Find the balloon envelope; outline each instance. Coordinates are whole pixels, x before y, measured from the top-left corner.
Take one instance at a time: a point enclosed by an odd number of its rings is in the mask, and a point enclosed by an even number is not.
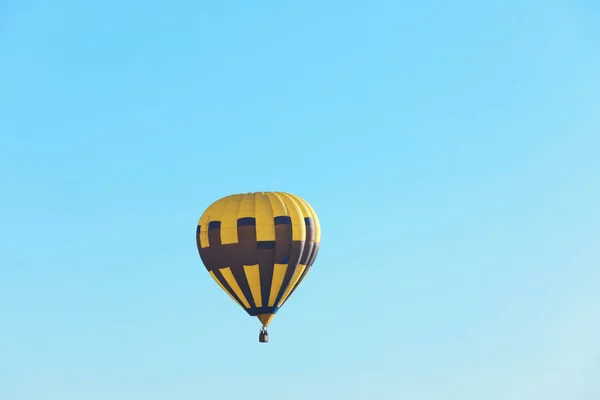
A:
[[[251,316],[256,316],[267,327],[277,311],[287,301],[311,268],[319,250],[321,232],[318,218],[312,207],[303,199],[298,196],[282,192],[256,192],[228,196],[217,200],[206,209],[199,220],[196,233],[197,248],[203,263],[211,276],[228,295]]]

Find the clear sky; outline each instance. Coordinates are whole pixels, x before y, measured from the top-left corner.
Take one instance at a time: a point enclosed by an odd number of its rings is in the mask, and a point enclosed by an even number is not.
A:
[[[600,73],[600,6],[592,0],[404,1],[155,1],[4,1],[0,2],[0,392],[1,400],[369,399],[456,400],[596,400],[600,398]],[[270,325],[270,344],[258,344],[259,321],[246,315],[211,279],[197,255],[194,236],[198,217],[211,202],[228,194],[264,190],[288,191],[309,200],[320,217],[323,231],[321,252],[311,273]]]

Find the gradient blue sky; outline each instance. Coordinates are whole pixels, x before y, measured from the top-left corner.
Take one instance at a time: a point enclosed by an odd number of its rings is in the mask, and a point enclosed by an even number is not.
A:
[[[207,2],[179,1],[3,1],[0,7],[0,398],[4,400],[367,399],[456,400],[598,400],[600,396],[600,39],[600,7],[594,1],[429,1],[420,3],[397,1]],[[204,208],[222,195],[259,190],[289,191],[307,199],[319,214],[323,230],[322,249],[312,272],[270,326],[271,344],[258,344],[259,323],[230,301],[204,270],[195,247],[195,225]]]

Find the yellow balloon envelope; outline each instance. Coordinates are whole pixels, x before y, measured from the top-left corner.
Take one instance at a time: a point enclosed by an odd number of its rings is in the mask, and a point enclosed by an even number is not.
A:
[[[196,233],[197,248],[202,261],[211,276],[230,297],[250,315],[258,318],[263,326],[259,338],[261,342],[268,342],[267,327],[277,312],[285,303],[303,280],[313,264],[319,250],[321,232],[318,218],[314,210],[304,199],[292,194],[281,192],[257,192],[231,195],[217,200],[206,209],[199,220]]]

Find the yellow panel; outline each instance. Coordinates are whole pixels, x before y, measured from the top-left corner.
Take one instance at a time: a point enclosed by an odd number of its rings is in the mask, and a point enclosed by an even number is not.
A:
[[[271,205],[272,211],[274,217],[283,216],[289,216],[288,211],[286,205],[282,199],[273,192],[265,192],[269,200]]]
[[[307,201],[303,199],[298,196],[296,196],[297,199],[306,205],[310,212],[315,226],[315,243],[319,243],[321,239],[321,233],[320,222],[318,217],[316,213],[312,207]]]
[[[260,320],[264,327],[267,327],[275,316],[275,314],[260,314],[256,316]]]
[[[201,230],[199,234],[200,244],[202,248],[209,247],[209,240],[208,231],[203,229],[202,225],[201,227]]]
[[[283,307],[288,300],[291,295],[292,292],[289,293],[291,294],[287,294],[286,298],[280,303],[279,307]],[[298,282],[294,285],[296,287],[300,285],[306,277],[310,271],[310,269],[309,268],[305,275],[303,279],[302,277],[302,280],[298,279]],[[304,270],[305,272],[307,267],[305,267]],[[293,286],[292,291],[294,290],[294,287]]]
[[[244,295],[231,270],[228,266],[227,268],[223,268],[219,269],[225,279],[235,293],[242,302],[246,308],[250,308],[250,305]]]
[[[300,208],[302,215],[303,218],[312,217],[310,210],[304,201],[299,197],[295,195],[288,193],[281,193],[279,194],[284,195],[293,200],[296,204]]]
[[[256,193],[255,196],[256,229],[257,241],[275,241],[275,233],[273,209],[271,208],[271,204],[268,196],[263,193]]]
[[[241,307],[243,307],[242,306],[223,285],[215,275],[213,271],[209,271],[209,272],[211,276],[216,282],[223,291],[228,294],[231,299],[237,304]]]
[[[286,193],[280,193],[278,192],[274,194],[281,198],[285,203],[292,221],[292,240],[305,240],[306,236],[306,227],[302,213],[302,212],[295,199]]]
[[[214,202],[205,210],[200,219],[199,222],[201,229],[200,235],[201,247],[204,248],[209,246],[208,227],[210,221],[220,221],[224,208],[228,201],[234,195],[225,197]]]
[[[281,288],[283,281],[288,265],[289,264],[274,264],[274,268],[272,282],[271,286],[268,306],[273,307],[277,296]]]
[[[239,205],[239,208],[237,214],[237,218],[251,217],[255,217],[255,197],[253,193],[247,193],[249,194],[244,194],[242,199]]]
[[[208,229],[208,221],[220,220],[223,209],[225,205],[229,199],[236,195],[229,195],[218,200],[209,205],[202,215],[200,219],[199,224],[204,228]]]
[[[244,264],[244,269],[245,273],[251,292],[256,307],[262,307],[262,299],[260,279],[259,264],[248,266]]]
[[[299,264],[295,271],[293,276],[289,284],[279,302],[277,306],[280,307],[287,297],[298,281],[301,275],[304,271],[306,267],[307,266],[303,264]]]
[[[238,211],[244,195],[236,195],[228,199],[223,211],[221,219],[221,240],[222,244],[227,244],[238,243],[238,236],[237,225]]]
[[[200,234],[200,243],[203,248],[209,246],[208,227],[210,221],[221,221],[221,239],[223,243],[237,243],[237,218],[246,217],[256,217],[257,240],[275,240],[275,231],[273,218],[279,216],[290,216],[292,220],[293,240],[303,240],[305,236],[305,228],[302,219],[308,216],[312,217],[315,227],[315,242],[320,242],[321,238],[320,222],[317,215],[308,202],[298,196],[287,193],[275,192],[258,192],[246,194],[235,194],[224,197],[211,204],[200,217],[199,223],[201,227]]]

